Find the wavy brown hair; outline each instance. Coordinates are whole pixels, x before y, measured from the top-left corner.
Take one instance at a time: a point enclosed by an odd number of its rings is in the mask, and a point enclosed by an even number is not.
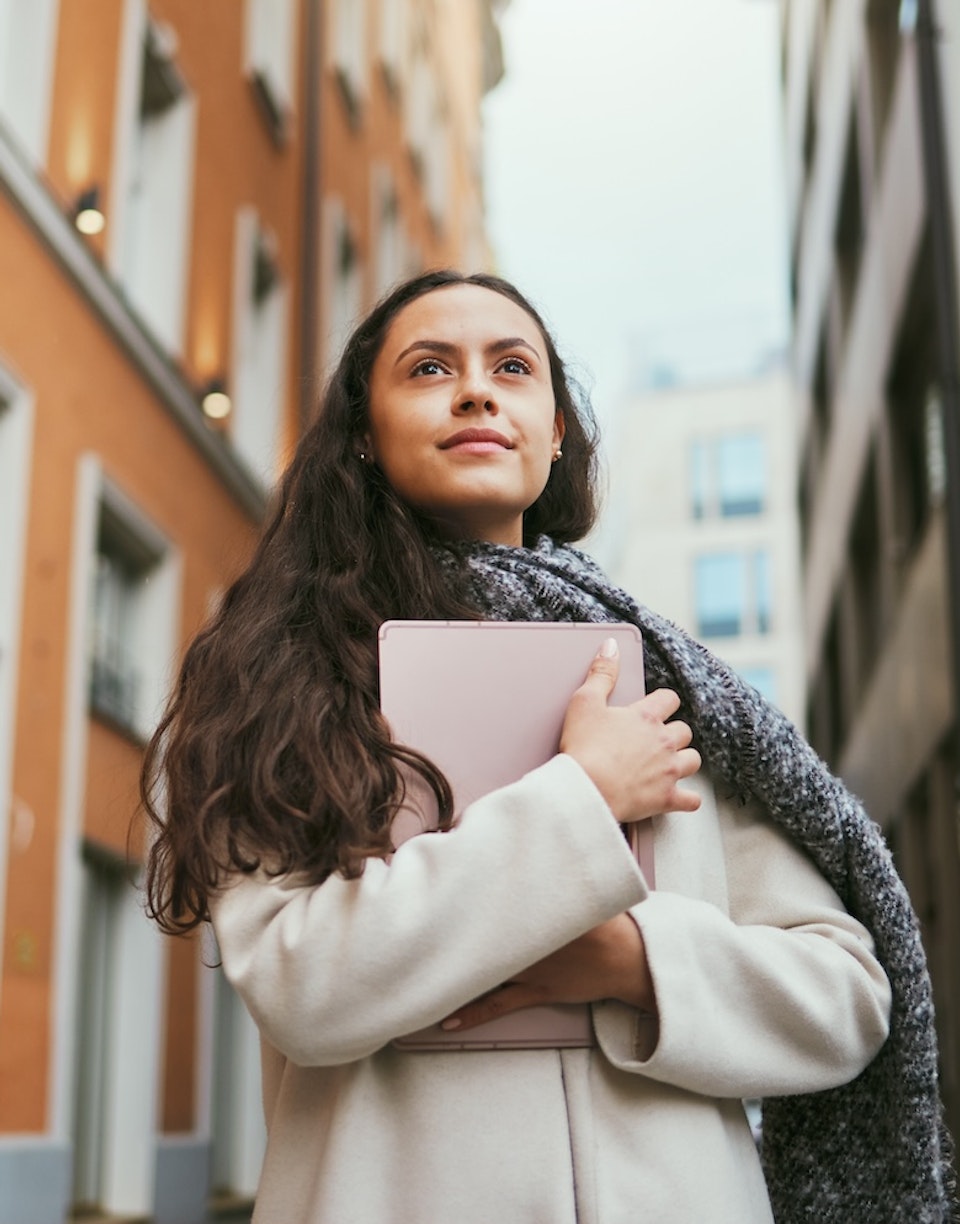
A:
[[[318,415],[304,434],[283,477],[253,558],[188,648],[162,720],[147,748],[141,778],[142,806],[153,827],[146,868],[147,910],[168,933],[185,933],[208,918],[207,897],[228,872],[297,871],[313,883],[335,872],[356,879],[368,858],[390,852],[390,823],[404,794],[401,767],[412,768],[426,780],[439,802],[442,829],[451,824],[451,796],[445,778],[428,760],[392,741],[378,705],[377,630],[385,618],[474,619],[478,613],[440,570],[432,550],[443,544],[431,523],[398,499],[378,468],[357,459],[368,424],[368,389],[372,368],[392,321],[409,302],[448,285],[471,283],[507,296],[533,317],[545,339],[556,403],[565,423],[562,463],[554,465],[544,491],[524,517],[525,543],[543,532],[564,543],[589,531],[596,513],[596,431],[588,403],[571,382],[542,318],[512,284],[495,277],[436,270],[403,283],[376,306],[351,335],[324,392]]]

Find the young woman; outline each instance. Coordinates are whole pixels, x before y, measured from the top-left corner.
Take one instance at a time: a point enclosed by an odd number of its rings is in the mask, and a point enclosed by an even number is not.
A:
[[[157,827],[148,869],[150,911],[169,932],[213,921],[225,970],[261,1030],[268,1143],[255,1216],[262,1224],[453,1224],[597,1222],[935,1221],[949,1217],[948,1161],[941,1134],[929,985],[912,911],[876,829],[783,717],[700,646],[616,589],[586,556],[567,546],[593,523],[595,437],[540,316],[513,287],[496,278],[435,272],[401,285],[356,329],[287,473],[255,557],[192,646],[145,765],[144,802]],[[643,630],[649,695],[629,708],[607,707],[618,661],[606,646],[570,704],[557,758],[452,817],[445,781],[428,761],[392,740],[378,709],[376,631],[385,618],[631,621]],[[472,1052],[404,1052],[392,1039],[439,1021],[460,1028],[540,1002],[591,1003],[596,1042],[588,1049]],[[412,772],[436,794],[442,828],[394,845],[391,828]],[[617,823],[653,820],[658,886],[650,895]],[[762,1167],[740,1098],[765,1097]]]

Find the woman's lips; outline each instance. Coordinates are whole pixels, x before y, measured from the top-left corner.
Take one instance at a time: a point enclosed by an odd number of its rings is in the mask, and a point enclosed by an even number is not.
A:
[[[494,453],[500,450],[513,448],[513,444],[505,436],[494,430],[469,428],[456,433],[443,441],[440,445],[440,449],[445,450],[454,449],[461,453],[480,454]]]

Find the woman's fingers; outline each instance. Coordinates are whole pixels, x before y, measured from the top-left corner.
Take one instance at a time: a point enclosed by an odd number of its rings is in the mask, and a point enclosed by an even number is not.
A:
[[[618,645],[613,637],[606,639],[592,661],[583,684],[576,691],[570,701],[583,705],[592,706],[605,706],[617,682],[620,666]]]
[[[582,686],[576,691],[568,707],[560,739],[560,750],[576,759],[596,785],[619,821],[635,821],[669,810],[693,810],[700,803],[695,795],[677,790],[677,782],[700,768],[700,756],[691,748],[692,732],[683,720],[672,720],[680,707],[680,696],[671,689],[658,689],[633,704],[620,707],[607,705],[617,674],[617,656],[598,653]]]
[[[634,708],[643,707],[649,716],[665,722],[675,714],[679,708],[681,703],[679,695],[672,689],[657,689],[647,695],[638,702],[634,704]]]
[[[643,939],[638,927],[629,914],[624,913],[588,931],[519,973],[508,983],[460,1008],[441,1024],[449,1030],[466,1029],[526,1007],[547,1004],[585,1004],[601,999],[614,998],[649,1011],[655,1011],[655,997]]]
[[[466,1030],[516,1011],[541,1004],[545,1001],[540,992],[525,983],[510,982],[460,1008],[440,1024],[444,1030]]]

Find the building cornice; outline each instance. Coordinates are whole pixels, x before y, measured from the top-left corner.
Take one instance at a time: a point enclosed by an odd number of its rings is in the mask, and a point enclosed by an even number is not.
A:
[[[266,503],[265,492],[223,435],[214,433],[205,422],[193,387],[167,353],[160,348],[121,290],[90,251],[46,183],[28,163],[4,127],[0,123],[0,188],[17,208],[149,384],[159,400],[228,491],[254,521],[262,519]]]

